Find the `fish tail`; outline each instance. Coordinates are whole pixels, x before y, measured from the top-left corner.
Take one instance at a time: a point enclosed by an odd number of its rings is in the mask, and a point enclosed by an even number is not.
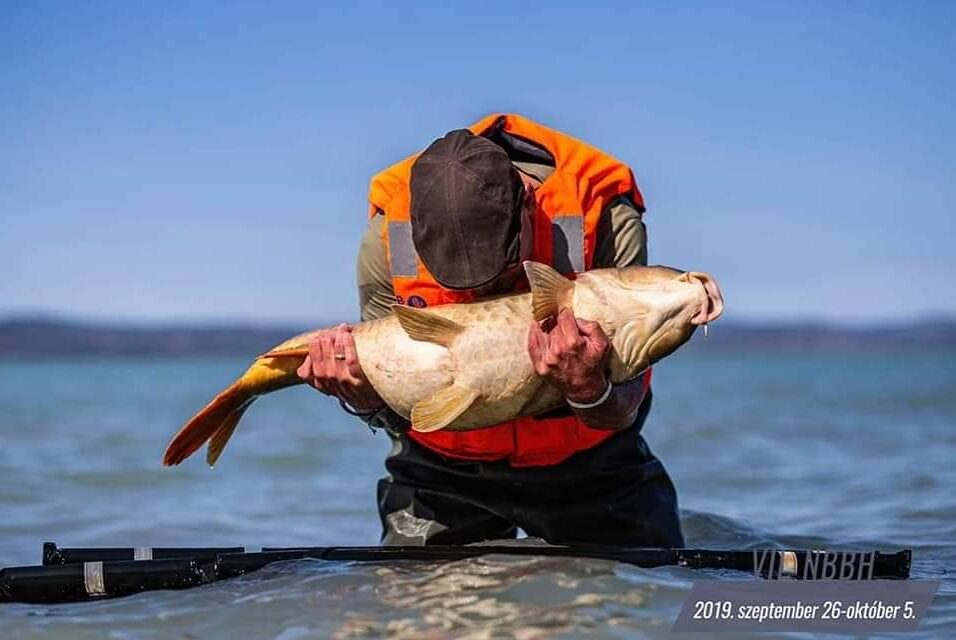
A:
[[[163,458],[164,465],[171,466],[179,464],[202,446],[208,440],[212,439],[207,460],[211,464],[215,462],[246,409],[256,397],[243,389],[240,379],[222,391],[207,405],[179,430],[168,445]]]
[[[238,408],[228,415],[221,425],[213,434],[209,440],[207,449],[206,462],[210,467],[214,466],[235,430],[244,413],[249,406],[254,401],[255,397],[251,397]]]
[[[208,441],[207,462],[211,467],[218,459],[244,413],[258,396],[302,383],[296,372],[304,355],[299,358],[260,356],[239,379],[220,393],[177,432],[168,445],[163,458],[164,466],[178,465]],[[280,351],[285,356],[290,349]]]

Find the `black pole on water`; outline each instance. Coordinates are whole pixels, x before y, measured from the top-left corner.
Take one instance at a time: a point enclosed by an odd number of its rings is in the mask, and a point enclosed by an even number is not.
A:
[[[489,555],[578,557],[616,561],[642,567],[678,566],[693,569],[742,571],[769,578],[818,579],[904,579],[909,577],[912,554],[909,550],[886,552],[791,550],[727,550],[511,545],[264,548],[261,552],[245,552],[242,547],[167,548],[132,547],[128,548],[60,548],[52,542],[43,545],[43,566],[0,568],[0,602],[61,603],[123,596],[150,590],[183,589],[252,572],[274,562],[301,559],[358,562],[387,562],[403,560],[444,562]]]

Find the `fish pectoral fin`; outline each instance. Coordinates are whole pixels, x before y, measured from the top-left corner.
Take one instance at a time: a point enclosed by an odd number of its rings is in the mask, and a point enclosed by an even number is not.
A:
[[[457,335],[464,331],[465,327],[453,321],[434,313],[411,307],[395,304],[392,309],[404,331],[414,340],[436,343],[448,347]]]
[[[465,387],[453,385],[436,392],[433,396],[414,405],[411,412],[411,421],[413,430],[426,433],[443,429],[460,416],[473,404],[479,394]]]
[[[574,286],[574,282],[566,278],[550,266],[541,263],[530,261],[524,261],[524,266],[532,292],[532,307],[534,319],[539,321],[558,314],[559,310],[571,306],[571,296]]]

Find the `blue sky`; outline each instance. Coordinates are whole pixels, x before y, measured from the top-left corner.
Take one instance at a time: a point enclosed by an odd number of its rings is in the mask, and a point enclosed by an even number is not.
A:
[[[516,111],[589,141],[632,165],[646,196],[651,262],[712,272],[724,286],[729,315],[743,319],[874,321],[956,311],[956,4],[944,2],[528,3],[347,3],[56,3],[7,1],[0,11],[0,315],[28,311],[134,321],[223,320],[320,322],[357,316],[353,258],[365,219],[369,175],[443,134],[493,111]]]

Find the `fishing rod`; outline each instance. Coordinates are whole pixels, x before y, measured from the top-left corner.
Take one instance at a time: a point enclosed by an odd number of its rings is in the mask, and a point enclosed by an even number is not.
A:
[[[892,552],[868,551],[790,550],[771,549],[739,550],[673,549],[594,546],[517,546],[505,545],[264,548],[258,552],[247,552],[241,547],[167,548],[132,547],[128,548],[61,548],[50,541],[43,546],[42,565],[0,568],[0,602],[49,603],[73,602],[125,596],[145,591],[183,589],[243,575],[280,561],[307,559],[352,562],[385,562],[403,560],[445,562],[490,555],[564,557],[612,560],[645,568],[676,566],[693,569],[744,571],[767,578],[826,579],[905,579],[909,577],[912,553],[909,549]]]

